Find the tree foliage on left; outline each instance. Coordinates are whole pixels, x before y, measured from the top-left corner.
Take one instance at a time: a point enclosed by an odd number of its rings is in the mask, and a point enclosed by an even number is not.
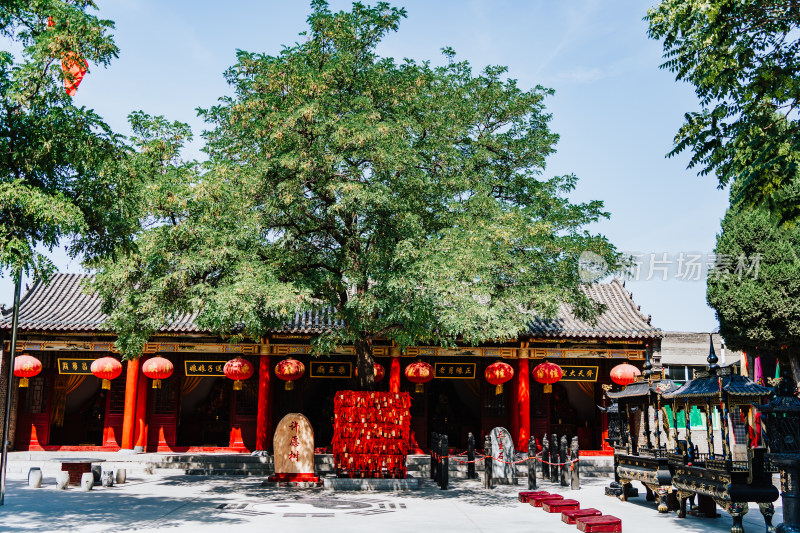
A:
[[[0,272],[27,273],[46,278],[53,270],[53,263],[36,248],[51,250],[67,239],[71,256],[84,255],[89,258],[110,253],[129,240],[135,220],[128,216],[127,192],[134,189],[125,179],[126,174],[114,170],[126,152],[123,142],[93,110],[76,106],[65,90],[65,83],[74,81],[61,65],[65,58],[82,58],[90,67],[108,64],[119,53],[110,34],[114,24],[89,12],[96,7],[90,0],[10,0],[0,4],[0,32],[10,45],[0,53]]]

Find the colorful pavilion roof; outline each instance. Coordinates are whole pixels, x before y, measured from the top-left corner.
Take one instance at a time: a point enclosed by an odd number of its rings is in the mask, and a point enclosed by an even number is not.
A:
[[[84,293],[84,283],[90,275],[58,273],[46,284],[38,282],[22,297],[19,327],[22,331],[75,332],[93,332],[108,331],[102,326],[108,317],[101,311],[100,301],[96,295]],[[557,318],[548,321],[536,319],[530,324],[530,336],[539,337],[641,339],[662,337],[661,330],[650,325],[650,319],[641,313],[621,281],[614,280],[609,283],[586,285],[584,289],[590,297],[606,306],[606,310],[598,318],[596,324],[580,320],[573,316],[567,305],[561,305]],[[342,326],[342,322],[332,308],[296,314],[285,326],[275,332],[294,333],[320,333],[328,329]],[[202,333],[195,323],[196,314],[188,314],[179,317],[159,330],[163,333]],[[6,309],[0,316],[0,329],[9,329],[11,325],[11,309]]]

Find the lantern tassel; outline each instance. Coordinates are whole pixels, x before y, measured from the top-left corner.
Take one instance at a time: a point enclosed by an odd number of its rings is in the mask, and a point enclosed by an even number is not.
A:
[[[552,391],[552,384],[548,384],[550,383],[544,385],[543,390],[544,393],[551,393]]]
[[[29,385],[29,378],[25,377],[21,377],[23,378],[20,378],[19,387],[22,388],[27,388]]]
[[[154,379],[153,381],[152,388],[155,389],[160,389],[161,387],[161,380],[159,379]]]
[[[242,390],[242,381],[240,380],[235,380],[233,386],[233,390],[239,391],[237,390]]]
[[[502,394],[503,390],[503,384],[497,384],[495,388],[495,394],[498,395]]]
[[[423,393],[424,391],[424,385],[421,383],[417,383],[415,386],[415,393]]]
[[[101,384],[102,389],[109,390],[111,389],[111,381],[108,379],[102,379],[102,386]]]
[[[286,381],[285,386],[285,390],[293,390],[294,388],[294,382],[292,381]]]

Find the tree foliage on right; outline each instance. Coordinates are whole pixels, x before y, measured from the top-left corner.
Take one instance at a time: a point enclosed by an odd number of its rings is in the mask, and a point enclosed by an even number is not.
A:
[[[716,252],[718,260],[715,269],[710,271],[708,279],[707,302],[716,310],[720,325],[720,333],[730,348],[744,351],[750,355],[764,355],[770,358],[778,358],[785,369],[791,366],[796,382],[800,383],[800,362],[795,355],[800,347],[800,228],[778,226],[768,210],[761,208],[741,208],[731,207],[722,222],[722,230],[717,239]]]
[[[783,222],[800,217],[800,179],[797,172],[800,159],[800,26],[800,3],[793,0],[664,0],[648,12],[649,36],[663,41],[665,61],[662,66],[693,86],[700,102],[700,110],[687,112],[684,123],[675,137],[675,146],[670,156],[686,150],[693,152],[689,167],[699,168],[701,174],[715,173],[722,187],[737,180],[737,193],[731,198],[735,205],[764,205]]]

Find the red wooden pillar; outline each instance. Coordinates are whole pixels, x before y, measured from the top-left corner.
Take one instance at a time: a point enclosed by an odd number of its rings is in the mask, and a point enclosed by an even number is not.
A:
[[[392,357],[391,362],[390,372],[389,391],[391,393],[400,393],[400,364],[399,357]]]
[[[269,401],[270,393],[270,363],[269,346],[261,346],[262,352],[260,355],[259,368],[259,383],[257,405],[256,440],[255,450],[267,450],[271,428],[271,406]]]
[[[510,383],[510,398],[508,398],[507,408],[510,412],[510,416],[506,416],[510,421],[510,428],[506,428],[511,431],[512,440],[516,447],[520,429],[520,420],[518,411],[519,397],[519,382],[520,378],[519,373],[519,366],[511,364],[514,368],[515,374],[513,379]]]
[[[143,356],[140,360],[136,392],[136,410],[134,434],[134,450],[138,452],[142,452],[146,451],[147,435],[147,401],[149,380],[143,373],[141,367],[145,357]]]
[[[127,361],[127,368],[125,392],[125,397],[122,434],[122,441],[121,448],[127,450],[133,450],[134,446],[134,430],[136,410],[136,397],[139,368],[140,364],[139,359],[132,359]]]
[[[519,435],[517,450],[526,451],[529,439],[531,435],[530,430],[530,378],[529,361],[527,357],[527,352],[524,357],[519,358],[518,388]]]

